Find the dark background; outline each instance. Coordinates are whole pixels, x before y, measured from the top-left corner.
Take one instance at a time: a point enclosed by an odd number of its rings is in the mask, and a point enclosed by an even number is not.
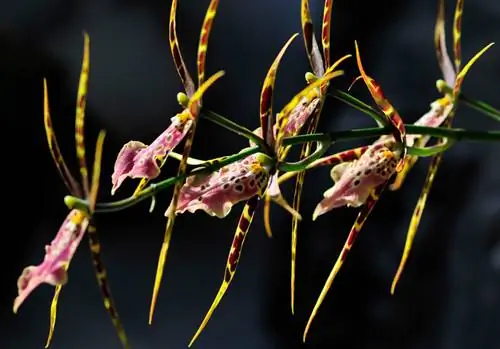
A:
[[[45,342],[53,288],[45,285],[36,290],[14,316],[11,311],[18,277],[24,266],[41,262],[44,245],[50,242],[68,211],[61,200],[66,193],[47,150],[42,118],[42,77],[47,77],[54,125],[64,154],[75,171],[73,131],[74,109],[83,42],[82,29],[91,36],[91,68],[87,117],[87,146],[91,154],[99,128],[107,129],[100,200],[110,201],[110,178],[116,153],[130,138],[150,143],[170,122],[170,117],[180,110],[174,95],[183,88],[172,64],[167,38],[170,1],[69,0],[3,1],[0,6],[0,87],[3,157],[2,261],[4,266],[1,305],[0,349],[41,348]],[[500,190],[499,145],[464,141],[448,151],[433,188],[411,257],[395,296],[389,296],[390,283],[398,264],[411,214],[424,180],[428,160],[420,160],[400,192],[387,192],[367,223],[311,328],[307,348],[500,349],[500,251],[499,232]],[[148,201],[123,212],[98,217],[104,256],[117,306],[134,349],[185,348],[208,308],[220,284],[229,246],[242,205],[237,205],[224,221],[201,213],[178,217],[153,327],[146,323],[153,280],[165,225],[163,213],[170,199],[170,190],[159,195],[156,212],[148,214]],[[290,219],[278,206],[273,208],[274,239],[266,239],[260,210],[246,244],[237,275],[230,290],[194,347],[216,349],[299,348],[305,322],[355,217],[356,209],[338,209],[312,223],[309,216],[331,182],[327,170],[308,173],[302,209],[305,220],[301,225],[298,247],[296,314],[293,318],[289,311]],[[331,56],[335,59],[354,51],[353,40],[358,39],[366,68],[376,79],[408,123],[427,111],[430,102],[438,97],[434,81],[440,77],[432,42],[437,1],[357,1],[334,1]],[[207,92],[204,105],[252,129],[257,127],[260,87],[268,67],[283,44],[300,26],[300,1],[221,0],[208,51],[207,76],[223,68],[227,74]],[[53,349],[119,348],[119,343],[102,304],[85,241],[71,264],[69,280],[61,295]],[[469,0],[464,4],[463,63],[487,43],[500,37],[500,3],[495,0]],[[290,46],[277,77],[276,110],[304,86],[304,74],[309,68],[301,36]],[[495,45],[473,68],[464,85],[464,92],[498,106],[499,50]],[[180,0],[177,15],[181,47],[191,72],[195,72],[195,55],[201,23],[209,1]],[[204,159],[239,151],[248,142],[201,120],[192,155]],[[336,130],[373,125],[371,118],[328,98],[319,129]],[[455,125],[475,129],[497,129],[495,122],[465,107],[460,107]],[[335,80],[334,85],[345,90],[356,72],[353,58],[345,64],[346,77]],[[318,36],[323,1],[310,1]],[[121,198],[132,192],[135,182],[129,180],[117,194]],[[171,159],[163,170],[164,177],[175,173],[177,162]],[[352,91],[369,102],[365,88],[360,83]],[[451,39],[451,21],[454,2],[448,1],[448,34]]]

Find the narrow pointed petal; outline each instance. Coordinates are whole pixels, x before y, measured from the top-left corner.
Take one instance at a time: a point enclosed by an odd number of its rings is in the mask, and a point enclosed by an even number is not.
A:
[[[403,253],[399,266],[391,286],[391,294],[395,294],[395,289],[400,279],[408,258],[417,232],[430,190],[434,181],[437,171],[442,160],[442,154],[433,157],[430,164],[425,182],[413,213],[407,235]]]
[[[471,58],[458,74],[457,73],[455,84],[453,90],[453,101],[457,101],[458,99],[458,95],[462,86],[465,77],[468,72],[475,62],[489,49],[494,45],[493,41],[492,43],[488,44]]]
[[[105,136],[105,130],[101,130],[97,138],[95,151],[93,169],[91,184],[88,200],[89,204],[90,211],[93,212],[96,204],[99,186],[101,167],[103,147]]]
[[[287,49],[298,34],[296,33],[289,38],[276,57],[268,71],[261,89],[260,102],[260,121],[262,137],[270,147],[274,147],[274,136],[273,129],[274,121],[272,107],[273,92],[277,73],[280,63]]]
[[[455,67],[456,71],[459,71],[461,66],[461,42],[462,22],[463,8],[464,4],[464,0],[457,0],[454,14],[453,31],[453,41],[454,59]]]
[[[200,86],[205,82],[205,78],[206,55],[208,46],[208,42],[211,31],[219,2],[219,0],[211,0],[204,19],[201,30],[200,35],[197,53],[197,64],[198,82],[198,86]]]
[[[58,284],[55,289],[53,298],[51,302],[50,313],[49,327],[49,331],[45,346],[45,348],[48,348],[51,344],[55,328],[57,317],[57,309],[59,297],[62,290],[63,285],[62,284]],[[65,268],[66,273],[69,266],[69,263]]]
[[[233,240],[226,264],[223,282],[210,308],[194,336],[187,347],[191,347],[194,342],[201,333],[207,324],[218,305],[225,294],[230,284],[234,277],[239,261],[244,243],[259,201],[259,196],[255,196],[248,200],[244,208],[237,227]]]
[[[397,169],[399,173],[401,171],[407,151],[406,146],[406,133],[403,121],[398,112],[384,95],[380,85],[378,85],[374,79],[368,76],[365,72],[361,61],[358,44],[355,41],[356,55],[358,68],[365,83],[372,97],[382,112],[383,112],[393,129],[393,135],[397,142],[403,145],[403,152],[400,158]]]
[[[270,238],[273,236],[271,225],[270,216],[271,202],[271,198],[269,195],[265,195],[264,198],[264,203],[263,210],[264,214],[263,218],[266,235]]]
[[[85,155],[84,128],[85,111],[88,87],[90,51],[90,39],[87,33],[84,33],[84,46],[82,64],[79,84],[77,96],[77,100],[75,124],[75,130],[76,152],[79,163],[82,182],[83,192],[86,197],[89,195],[89,187],[88,172]]]
[[[343,247],[342,251],[337,260],[320,294],[307,323],[303,336],[303,341],[306,341],[307,334],[314,319],[334,280],[338,272],[346,259],[348,253],[352,247],[354,242],[375,205],[378,201],[387,183],[386,182],[372,189],[369,197],[359,214],[353,226]]]
[[[290,205],[283,196],[279,187],[278,177],[278,173],[276,173],[271,177],[267,191],[268,189],[268,195],[273,201],[284,209],[289,213],[296,219],[301,220],[302,218],[299,212],[294,209]]]
[[[206,92],[208,88],[226,73],[221,70],[216,73],[209,78],[200,86],[189,101],[188,105],[183,114],[186,118],[189,114],[192,125],[186,139],[182,156],[177,173],[178,176],[184,176],[186,172],[188,159],[190,154],[197,125],[198,115],[201,107],[200,102],[204,93]],[[162,279],[164,268],[172,234],[176,216],[176,212],[172,208],[171,212],[166,212],[167,218],[167,222],[165,230],[163,243],[161,248],[157,266],[149,315],[149,325],[152,321]],[[178,182],[174,187],[170,206],[176,209],[180,196],[183,182]]]
[[[325,67],[318,44],[315,37],[314,33],[314,29],[310,12],[309,0],[301,0],[301,18],[302,30],[305,44],[306,52],[310,62],[310,64],[314,74],[319,77],[324,75],[325,71],[324,67]]]
[[[46,246],[46,253],[43,262],[37,266],[29,266],[24,269],[18,280],[18,295],[15,300],[13,310],[16,314],[18,309],[31,292],[44,282],[53,285],[63,284],[67,281],[66,267],[71,260],[87,228],[89,222],[87,216],[81,211],[74,209],[69,214],[61,226],[56,236],[50,245]]]
[[[327,69],[330,65],[330,46],[331,16],[332,12],[333,0],[325,0],[323,13],[322,30],[322,43],[323,49],[324,65]]]
[[[174,62],[176,69],[184,87],[188,97],[191,98],[195,90],[195,86],[191,76],[190,75],[183,58],[180,50],[179,43],[176,30],[176,16],[177,4],[178,0],[172,0],[169,22],[169,40],[171,52]]]
[[[50,114],[47,83],[46,79],[43,80],[44,96],[44,125],[48,144],[51,155],[62,179],[66,187],[71,194],[77,196],[81,196],[82,194],[80,186],[73,176],[71,174],[66,164],[61,152],[52,126],[52,122]]]
[[[103,299],[105,308],[111,319],[116,332],[124,348],[128,349],[130,346],[123,325],[117,312],[113,298],[111,294],[110,288],[107,277],[107,273],[101,257],[101,246],[98,234],[94,225],[93,222],[90,222],[88,230],[89,245],[93,264],[97,280]]]
[[[445,18],[445,0],[438,0],[438,12],[436,20],[434,35],[434,43],[438,62],[445,81],[448,86],[453,86],[456,76],[456,72],[454,68],[447,49],[446,41]]]

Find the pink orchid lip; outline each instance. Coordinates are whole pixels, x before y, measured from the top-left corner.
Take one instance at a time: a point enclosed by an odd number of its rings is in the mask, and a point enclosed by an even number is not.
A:
[[[149,180],[153,179],[159,176],[160,172],[160,167],[158,166],[157,159],[162,159],[168,156],[170,152],[182,141],[192,125],[192,120],[188,118],[181,120],[179,114],[172,118],[169,127],[161,134],[148,146],[141,142],[137,141],[128,141],[122,148],[117,156],[114,167],[114,171],[112,175],[112,182],[113,186],[111,192],[114,195],[126,178],[145,178]]]
[[[388,180],[396,173],[396,166],[397,158],[393,152],[383,144],[376,143],[363,153],[359,159],[347,162],[343,162],[333,167],[331,171],[331,176],[335,184],[324,192],[324,199],[320,201],[314,211],[313,216],[313,220],[335,208],[343,206],[354,207],[358,207],[364,204],[368,198],[372,190]]]
[[[257,153],[234,163],[221,168],[217,171],[207,175],[196,176],[188,179],[182,188],[179,201],[176,210],[176,214],[181,214],[187,211],[193,213],[198,210],[202,210],[212,216],[216,216],[220,218],[226,217],[235,204],[248,199],[256,195],[260,195],[266,188],[268,184],[270,168],[268,159],[264,154]],[[165,213],[167,216],[172,207],[169,207]]]
[[[27,297],[42,283],[46,283],[54,286],[67,283],[67,275],[66,270],[71,260],[87,229],[89,222],[88,216],[83,212],[73,208],[68,215],[61,226],[56,236],[49,245],[45,246],[45,254],[43,262],[36,266],[29,266],[24,269],[18,280],[18,295],[14,302],[13,310],[15,314],[18,309]]]

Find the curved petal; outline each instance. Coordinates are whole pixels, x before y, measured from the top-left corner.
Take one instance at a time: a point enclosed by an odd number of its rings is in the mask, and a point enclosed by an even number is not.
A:
[[[192,124],[192,120],[188,118],[181,119],[179,114],[171,119],[172,122],[170,126],[148,146],[141,142],[137,141],[131,141],[125,144],[120,151],[115,162],[114,169],[112,176],[112,194],[114,194],[127,177],[134,178],[145,178],[149,180],[157,177],[160,173],[160,169],[157,163],[157,159],[162,159],[181,142],[189,130]]]
[[[322,45],[323,49],[324,65],[327,69],[330,65],[330,38],[331,16],[332,10],[333,0],[325,0],[323,13],[322,30]]]
[[[312,69],[314,74],[319,77],[324,75],[325,71],[325,67],[318,44],[315,37],[314,32],[312,20],[309,7],[309,0],[301,0],[301,22],[306,51]]]
[[[197,331],[189,343],[188,347],[191,347],[194,342],[202,332],[220,302],[227,291],[228,288],[235,275],[245,240],[259,202],[259,196],[255,196],[250,199],[247,202],[240,217],[227,260],[226,265],[223,282],[212,304]]]
[[[256,195],[260,195],[266,189],[269,178],[269,168],[261,154],[256,154],[224,167],[214,173],[207,175],[199,175],[189,178],[184,185],[181,190],[180,198],[176,210],[176,214],[181,214],[187,211],[191,213],[201,209],[210,215],[222,218],[228,215],[233,205]]]
[[[359,233],[371,212],[378,201],[382,192],[386,188],[387,181],[370,190],[370,194],[358,215],[358,216],[352,227],[347,239],[339,256],[321,292],[308,320],[303,336],[303,341],[305,342],[307,334],[316,315],[337,274],[343,264]]]
[[[288,40],[279,52],[272,64],[267,73],[261,90],[260,101],[260,120],[261,136],[270,147],[274,147],[274,133],[271,128],[274,124],[272,106],[272,100],[277,71],[278,71],[279,65],[287,49],[298,35],[297,33],[293,35]]]
[[[201,28],[199,41],[197,53],[197,66],[198,82],[198,86],[201,86],[205,81],[205,75],[206,55],[208,44],[209,37],[212,29],[213,23],[217,10],[219,0],[211,0],[208,8]]]
[[[354,207],[358,207],[366,203],[372,189],[384,183],[390,179],[396,171],[397,156],[384,145],[376,145],[371,147],[357,160],[350,162],[343,162],[333,167],[331,171],[331,176],[335,183],[333,187],[324,192],[324,199],[317,206],[313,215],[313,220],[335,208],[340,207],[345,205]]]
[[[172,0],[169,22],[169,40],[171,52],[174,62],[176,69],[185,89],[186,93],[189,98],[194,94],[195,90],[195,86],[184,61],[180,50],[179,43],[176,30],[176,16],[177,4],[178,0]]]
[[[407,152],[406,145],[406,133],[403,121],[398,112],[384,95],[380,85],[378,85],[374,79],[368,76],[365,72],[361,61],[358,44],[355,40],[356,55],[358,68],[365,83],[372,97],[382,112],[383,112],[393,129],[393,135],[397,142],[403,145],[403,152],[399,160],[397,170],[401,171],[404,164],[404,160]]]
[[[437,15],[434,33],[434,42],[437,60],[440,67],[441,72],[446,83],[448,85],[451,87],[454,83],[456,76],[456,72],[454,68],[447,49],[446,41],[445,18],[445,5],[444,0],[438,0],[438,13]]]
[[[18,295],[15,300],[13,310],[15,314],[18,309],[31,292],[44,282],[53,285],[65,284],[67,278],[66,267],[71,260],[87,228],[89,221],[86,214],[78,210],[74,209],[69,214],[61,226],[54,240],[45,249],[45,256],[43,262],[37,266],[29,266],[24,269],[18,280]]]

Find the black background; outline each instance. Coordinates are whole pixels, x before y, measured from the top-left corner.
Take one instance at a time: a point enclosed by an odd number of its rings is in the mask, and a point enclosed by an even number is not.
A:
[[[170,117],[180,110],[174,95],[183,89],[172,63],[167,38],[170,1],[68,0],[2,1],[0,6],[0,92],[2,123],[2,225],[3,274],[0,349],[41,348],[45,342],[53,288],[45,285],[36,290],[14,316],[11,311],[18,277],[24,266],[41,262],[44,245],[52,239],[67,212],[62,200],[67,193],[57,174],[46,145],[42,119],[42,76],[48,79],[52,117],[64,155],[75,170],[73,133],[74,111],[84,29],[91,36],[91,67],[86,131],[88,149],[92,149],[99,128],[107,129],[100,200],[110,201],[110,178],[115,157],[122,144],[131,139],[150,142],[170,123]],[[420,160],[401,191],[386,193],[367,223],[312,327],[306,348],[356,348],[489,349],[500,348],[500,253],[499,230],[500,192],[499,145],[464,141],[448,151],[438,175],[407,268],[395,296],[390,297],[389,286],[399,261],[407,227],[424,178],[428,160]],[[169,190],[159,196],[155,213],[148,214],[148,202],[116,214],[98,216],[98,230],[102,233],[103,253],[117,305],[133,348],[185,348],[209,306],[221,282],[225,260],[242,204],[236,206],[224,221],[200,213],[178,217],[153,327],[147,324],[150,295],[165,223],[163,212],[171,198]],[[304,324],[355,217],[356,209],[338,209],[312,223],[310,219],[313,209],[331,183],[327,170],[308,173],[302,209],[305,219],[299,230],[296,315],[292,317],[289,310],[290,218],[279,207],[273,207],[274,239],[266,239],[260,210],[246,244],[235,281],[195,347],[214,349],[300,348]],[[434,81],[440,77],[432,43],[437,1],[343,1],[334,1],[332,33],[332,58],[354,52],[354,40],[358,39],[366,70],[376,78],[406,121],[411,122],[428,110],[429,103],[438,97]],[[204,105],[252,129],[257,128],[260,87],[268,67],[283,44],[300,26],[300,1],[221,0],[207,54],[207,75],[224,68],[226,75],[207,92]],[[85,241],[71,264],[68,283],[61,296],[53,349],[119,348],[119,343],[101,301]],[[488,43],[500,37],[500,2],[493,0],[466,1],[463,22],[463,62]],[[280,68],[274,102],[277,110],[304,86],[304,74],[309,68],[301,36],[291,45]],[[475,66],[465,80],[464,92],[498,106],[499,50],[495,45]],[[177,15],[181,47],[191,72],[195,72],[195,55],[201,23],[209,1],[180,0]],[[192,156],[205,159],[238,151],[248,142],[201,120]],[[328,98],[319,129],[336,130],[373,125],[371,118]],[[455,125],[475,129],[493,129],[499,127],[485,116],[461,106]],[[356,72],[353,59],[344,64],[346,75],[332,84],[345,90]],[[321,17],[322,1],[310,1],[318,36]],[[162,173],[165,177],[176,172],[177,161],[169,160]],[[117,194],[123,198],[134,189],[130,179]],[[352,92],[369,102],[365,88],[359,83]],[[448,34],[451,39],[452,1],[448,1]],[[332,151],[348,147],[346,143],[334,146]]]

